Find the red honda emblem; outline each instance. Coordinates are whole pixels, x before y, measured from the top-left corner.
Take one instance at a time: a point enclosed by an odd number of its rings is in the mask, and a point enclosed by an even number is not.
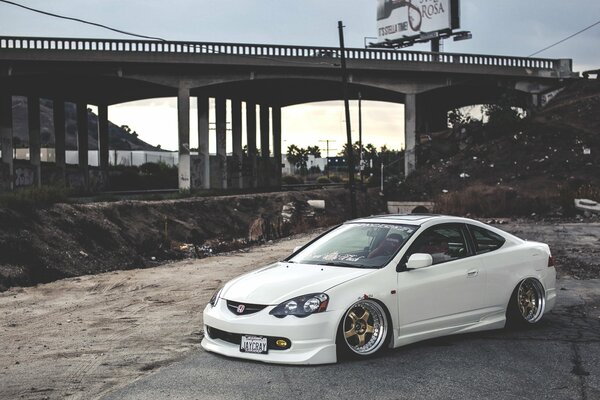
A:
[[[236,311],[237,311],[238,314],[242,314],[243,313],[245,309],[245,305],[243,304],[239,304]]]

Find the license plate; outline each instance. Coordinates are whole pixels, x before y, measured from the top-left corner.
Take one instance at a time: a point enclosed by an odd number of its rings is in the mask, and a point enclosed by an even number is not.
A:
[[[247,336],[243,335],[241,338],[240,349],[241,352],[251,353],[266,354],[268,353],[267,341],[267,337],[255,336]]]

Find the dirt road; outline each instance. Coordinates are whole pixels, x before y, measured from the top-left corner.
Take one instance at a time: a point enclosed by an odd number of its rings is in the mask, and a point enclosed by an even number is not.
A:
[[[201,310],[219,284],[244,272],[283,258],[296,246],[305,243],[312,235],[299,235],[262,246],[200,260],[187,260],[149,269],[113,272],[63,280],[28,288],[14,288],[0,294],[0,399],[61,399],[98,398],[112,390],[122,387],[157,368],[180,358],[199,347],[201,339]],[[594,265],[586,264],[589,255],[600,252],[600,224],[574,224],[564,225],[523,222],[505,224],[500,227],[532,240],[546,240],[556,253],[568,254],[569,266],[574,259],[598,272],[597,257]],[[561,265],[559,257],[559,276],[572,275],[572,270]],[[596,272],[583,277],[598,277]]]
[[[201,260],[188,260],[150,269],[122,271],[62,280],[30,288],[15,288],[0,294],[0,399],[61,399],[96,398],[178,358],[192,349],[198,348],[201,340],[201,311],[218,285],[244,272],[283,258],[291,252],[295,246],[305,243],[311,235],[299,235],[262,246]]]

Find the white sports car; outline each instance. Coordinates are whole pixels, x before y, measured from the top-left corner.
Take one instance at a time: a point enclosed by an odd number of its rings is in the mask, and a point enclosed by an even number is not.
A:
[[[236,278],[215,293],[204,311],[204,349],[223,355],[273,363],[302,364],[335,363],[341,354],[366,358],[386,348],[393,348],[422,340],[445,335],[501,328],[507,323],[534,324],[555,305],[556,295],[554,262],[547,244],[525,241],[498,229],[470,219],[446,216],[410,214],[377,216],[349,221],[325,233],[297,250],[285,260]]]

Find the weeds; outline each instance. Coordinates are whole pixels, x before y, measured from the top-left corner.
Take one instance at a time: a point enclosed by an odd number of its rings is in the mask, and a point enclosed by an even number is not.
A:
[[[39,188],[31,188],[19,189],[11,192],[0,194],[0,207],[21,211],[30,211],[39,208],[46,208],[54,204],[68,202],[69,190],[63,187],[53,186],[43,186]]]
[[[546,213],[552,208],[552,200],[549,196],[535,197],[526,197],[521,195],[515,190],[510,188],[502,187],[473,186],[461,191],[440,195],[435,201],[436,207],[434,212],[439,213],[453,215],[469,215],[485,217],[527,216],[535,213],[538,215]]]

